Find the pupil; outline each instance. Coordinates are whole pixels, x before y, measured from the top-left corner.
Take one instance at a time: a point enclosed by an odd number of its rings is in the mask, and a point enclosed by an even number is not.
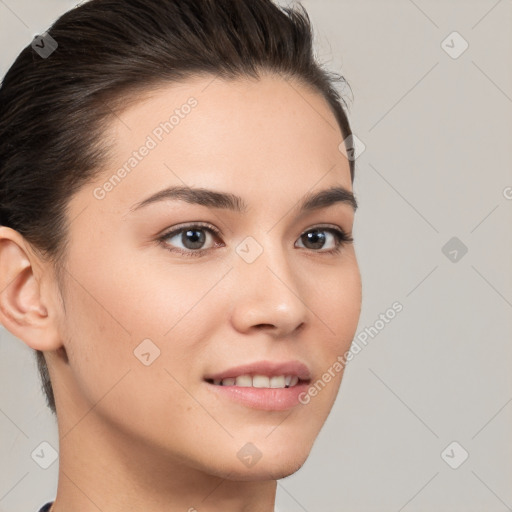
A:
[[[195,229],[190,229],[183,233],[182,241],[187,248],[192,249],[197,249],[201,247],[205,240],[205,235],[201,230]]]
[[[306,235],[309,241],[313,243],[317,249],[320,248],[324,245],[325,241],[325,235],[322,231],[318,230],[314,229],[316,230],[306,233]]]
[[[316,248],[320,248],[324,245],[325,241],[325,236],[322,231],[317,230],[313,230],[315,231],[310,232],[305,235],[309,241],[313,243],[313,245],[319,245],[319,247],[314,247]],[[317,241],[320,240],[320,243]]]

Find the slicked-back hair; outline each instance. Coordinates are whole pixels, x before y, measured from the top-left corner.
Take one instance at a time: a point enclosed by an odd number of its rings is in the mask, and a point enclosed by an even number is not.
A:
[[[109,147],[103,135],[114,115],[145,91],[157,86],[180,82],[203,75],[228,79],[250,77],[257,78],[264,72],[274,73],[317,92],[326,100],[336,119],[343,141],[352,134],[345,110],[346,102],[336,88],[336,82],[347,85],[342,75],[325,70],[314,57],[312,25],[306,10],[298,3],[291,7],[280,7],[270,0],[90,0],[63,14],[46,32],[59,45],[45,58],[30,43],[23,49],[4,77],[0,89],[0,224],[18,231],[41,257],[53,264],[60,284],[65,259],[69,223],[65,210],[71,198],[82,186],[98,177],[107,159]],[[49,409],[56,415],[54,395],[43,351],[35,351],[43,389]],[[349,161],[352,183],[354,179],[354,160]]]

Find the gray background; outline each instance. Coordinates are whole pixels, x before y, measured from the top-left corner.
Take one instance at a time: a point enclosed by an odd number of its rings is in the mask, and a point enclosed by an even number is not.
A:
[[[315,27],[318,57],[328,68],[343,74],[352,86],[349,114],[356,136],[366,147],[356,160],[355,190],[359,203],[354,235],[363,281],[363,308],[357,334],[372,326],[396,300],[403,304],[403,311],[377,332],[349,363],[336,404],[305,465],[297,474],[279,481],[277,505],[280,512],[431,511],[497,512],[512,510],[512,374],[511,370],[512,298],[512,198],[512,139],[512,0],[443,1],[439,0],[304,0]],[[59,461],[44,471],[32,460],[31,453],[43,440],[58,448],[56,424],[43,402],[33,352],[0,327],[0,510],[12,512],[33,511],[55,496]],[[0,71],[3,76],[19,51],[75,2],[64,0],[0,0]],[[442,249],[453,236],[469,250],[446,256]],[[470,46],[457,59],[448,55],[461,49],[461,40],[449,35],[456,30]],[[465,450],[469,457],[454,470],[459,463]]]

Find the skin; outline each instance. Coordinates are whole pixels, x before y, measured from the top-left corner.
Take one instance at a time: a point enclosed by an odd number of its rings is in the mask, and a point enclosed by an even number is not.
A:
[[[322,252],[335,246],[335,237],[326,232],[325,248],[308,245],[302,234],[320,225],[338,226],[351,235],[355,213],[349,204],[341,203],[299,215],[292,209],[305,194],[338,185],[352,191],[349,162],[338,147],[344,138],[325,100],[315,92],[277,76],[263,75],[260,80],[221,81],[208,76],[160,87],[131,105],[109,124],[105,137],[116,142],[101,178],[84,186],[70,201],[68,219],[72,219],[65,271],[60,288],[51,264],[40,259],[18,232],[0,227],[1,324],[33,349],[45,351],[57,404],[59,436],[59,482],[54,511],[113,512],[144,510],[155,512],[196,511],[272,512],[278,480],[294,473],[304,464],[337,396],[343,373],[339,372],[311,402],[285,411],[266,411],[250,408],[213,394],[203,380],[204,375],[257,360],[298,360],[309,366],[314,382],[351,346],[361,312],[361,280],[353,243],[345,244],[338,255]],[[237,194],[250,206],[245,214],[175,200],[157,202],[130,213],[130,207],[165,187],[183,184]],[[193,96],[199,103],[102,201],[92,194],[140,147],[155,127]],[[171,227],[194,222],[207,222],[222,232],[221,237],[204,231],[206,254],[196,258],[169,251],[155,239]],[[146,367],[133,352],[147,337],[160,349],[160,356]],[[249,265],[234,249],[250,235],[264,251]],[[247,468],[236,454],[249,441],[263,454],[256,464]],[[167,237],[168,247],[191,251],[180,236]]]

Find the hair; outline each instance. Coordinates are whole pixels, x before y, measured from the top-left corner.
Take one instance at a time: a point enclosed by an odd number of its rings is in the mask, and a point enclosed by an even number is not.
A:
[[[116,112],[151,88],[184,81],[188,78],[211,75],[226,79],[261,77],[260,72],[267,72],[291,79],[323,96],[334,114],[345,141],[352,134],[345,110],[346,102],[336,89],[336,83],[348,84],[343,76],[326,70],[316,61],[313,51],[313,31],[308,14],[301,4],[290,7],[279,7],[270,0],[90,0],[65,13],[53,23],[47,33],[58,45],[50,55],[41,56],[33,46],[35,40],[23,49],[5,75],[0,88],[0,224],[18,231],[41,258],[53,264],[59,284],[64,266],[70,221],[66,215],[68,202],[82,186],[98,177],[107,159],[109,147],[102,136]],[[48,407],[56,415],[54,394],[43,351],[35,350],[42,387]],[[349,159],[351,180],[354,181],[354,160]]]

